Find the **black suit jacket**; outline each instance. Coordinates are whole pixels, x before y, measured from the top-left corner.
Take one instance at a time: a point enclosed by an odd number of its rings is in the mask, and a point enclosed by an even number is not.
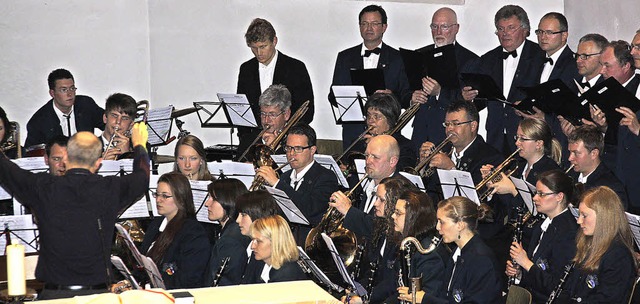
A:
[[[279,269],[271,268],[269,272],[269,283],[291,281],[304,280],[308,279],[306,275],[302,270],[299,265],[296,261],[290,261],[284,263]],[[261,277],[263,267],[258,267],[257,271],[253,272],[254,277],[249,280],[242,283],[249,284],[265,283]]]
[[[540,241],[540,237],[542,233],[541,222],[533,229],[532,241],[527,248],[527,255],[534,264],[528,272],[524,271],[521,283],[520,285],[526,288],[532,293],[535,303],[546,301],[554,288],[556,287],[564,271],[564,266],[570,263],[570,260],[574,257],[576,249],[575,243],[575,239],[578,227],[576,220],[569,209],[554,218]],[[538,247],[536,254],[533,253],[537,245]]]
[[[373,279],[369,297],[370,303],[381,303],[386,299],[393,295],[396,290],[396,283],[398,278],[395,267],[395,263],[398,258],[398,245],[388,240],[384,244],[385,236],[381,236],[375,247],[371,242],[367,244],[366,257],[367,265],[362,266],[361,275],[359,281],[365,289],[368,287],[373,270],[375,267],[375,273]],[[385,244],[384,249],[381,247]]]
[[[511,140],[516,134],[516,130],[522,117],[516,115],[514,109],[509,106],[504,106],[502,102],[490,101],[485,104],[488,110],[486,126],[487,132],[487,142],[499,151],[506,154],[511,151],[515,151],[515,143],[510,140],[506,143],[504,141],[505,136],[503,132],[506,128],[506,138]],[[509,102],[515,102],[521,100],[526,97],[523,91],[519,90],[518,87],[530,87],[539,83],[539,78],[541,66],[541,58],[544,58],[544,53],[537,44],[526,39],[522,51],[519,55],[519,62],[509,92],[509,96],[505,96]],[[502,56],[503,50],[502,46],[499,46],[483,55],[470,67],[473,72],[490,75],[502,92],[503,86],[503,67],[504,61]],[[483,108],[483,102],[475,101],[479,109]],[[509,151],[504,151],[505,144],[509,146]]]
[[[29,147],[39,144],[45,144],[53,137],[64,134],[60,125],[60,121],[54,110],[53,99],[51,99],[33,115],[27,124],[27,137],[25,143],[25,147]],[[84,95],[77,95],[75,100],[73,112],[77,131],[88,131],[93,133],[95,127],[103,131],[105,125],[103,119],[104,109],[98,106],[92,98]]]
[[[610,168],[617,168],[618,152],[618,147],[619,123],[608,123],[608,127],[606,131],[604,139],[605,143],[604,152],[601,156],[602,161]],[[636,74],[629,81],[625,87],[628,91],[635,95],[636,92],[640,83],[640,75]]]
[[[309,221],[311,225],[306,227],[300,225],[294,233],[297,242],[300,246],[304,246],[305,239],[311,227],[315,227],[320,221],[328,208],[328,204],[331,194],[339,189],[337,178],[333,172],[314,161],[313,165],[309,169],[304,176],[296,191],[291,186],[291,176],[293,169],[282,174],[276,188],[284,191]]]
[[[442,293],[443,297],[437,297],[426,293],[422,300],[422,304],[432,303],[503,303],[501,292],[503,285],[501,281],[501,274],[497,272],[497,261],[492,251],[478,236],[474,236],[461,250],[461,254],[454,266],[453,260],[450,257],[447,263]],[[447,284],[451,281],[450,287],[447,291]],[[459,301],[455,299],[459,297]]]
[[[240,231],[239,226],[233,219],[229,219],[222,231],[212,250],[205,276],[205,281],[204,286],[210,287],[213,283],[214,277],[219,270],[223,259],[230,258],[218,282],[218,286],[236,285],[240,283],[242,275],[247,264],[247,253],[246,249],[249,245],[251,239],[247,236],[242,235]]]
[[[309,108],[301,120],[304,124],[310,124],[313,119],[314,113],[314,99],[312,85],[308,72],[304,63],[299,60],[288,56],[278,50],[278,57],[274,71],[272,84],[281,84],[286,86],[291,93],[292,101],[291,110],[293,115],[305,101],[310,100]],[[260,108],[258,102],[259,98],[262,93],[260,82],[259,67],[259,61],[254,57],[241,65],[238,80],[237,93],[246,95],[251,105],[255,117],[260,125]],[[248,131],[246,127],[239,130],[238,135],[240,139]]]
[[[606,186],[610,188],[618,194],[626,211],[628,204],[628,197],[623,184],[605,164],[602,161],[595,170],[588,176],[587,181],[584,185],[584,189],[585,191],[595,187],[602,186]],[[569,174],[576,182],[578,181],[579,173],[572,170]]]
[[[578,72],[576,62],[573,56],[574,52],[567,46],[560,55],[557,60],[553,65],[552,71],[550,75],[549,80],[557,79],[561,79],[569,88],[575,88],[577,93],[577,89],[574,82],[574,79],[581,77]],[[537,76],[539,80],[544,67],[545,62],[543,60],[540,70],[540,74]],[[543,54],[542,60],[546,58],[546,54]]]
[[[383,43],[379,57],[378,68],[382,69],[384,75],[386,88],[392,91],[397,98],[403,108],[407,108],[411,97],[411,92],[403,61],[399,51]],[[353,84],[351,78],[350,71],[355,69],[358,70],[364,68],[363,60],[361,54],[362,43],[340,52],[337,57],[333,76],[332,85],[349,85]],[[343,125],[343,148],[348,147],[365,129],[365,123]],[[329,95],[329,99],[333,104],[334,98],[332,91]]]
[[[171,244],[166,250],[163,256],[162,263],[157,265],[167,289],[190,288],[203,287],[203,277],[206,270],[205,266],[209,259],[211,247],[209,240],[202,225],[194,218],[188,218],[184,223],[179,232],[177,232]],[[149,226],[145,235],[140,251],[146,254],[152,244],[160,234],[158,229],[163,221],[164,217],[158,217]]]
[[[417,151],[420,145],[426,141],[429,141],[437,144],[445,139],[445,130],[442,124],[444,121],[447,107],[453,102],[461,98],[459,85],[456,87],[442,87],[439,97],[430,96],[427,103],[421,105],[419,110],[416,114],[413,124],[413,131],[411,139]],[[462,70],[468,62],[478,58],[476,54],[472,52],[458,43],[455,43],[454,50],[458,71]],[[415,51],[423,53],[434,49],[434,43]]]
[[[629,200],[629,211],[635,214],[640,213],[640,186],[640,175],[636,174],[640,171],[640,158],[638,157],[640,154],[640,137],[632,133],[628,127],[620,126],[618,132],[618,152],[616,164],[616,174],[623,184],[625,185]],[[635,114],[640,118],[640,110]]]
[[[416,166],[417,162],[417,151],[420,149],[416,149],[412,141],[408,139],[398,131],[392,135],[397,142],[400,149],[400,153],[397,165],[397,168],[403,169],[408,167],[412,168]],[[352,151],[364,153],[366,149],[366,145],[364,140],[362,140],[352,148]]]
[[[526,179],[526,181],[535,186],[538,179],[538,175],[544,172],[556,169],[560,169],[559,165],[552,159],[548,156],[544,155],[541,159],[534,163]],[[513,173],[513,177],[523,177],[526,164],[526,160],[522,159],[519,159],[517,171]]]

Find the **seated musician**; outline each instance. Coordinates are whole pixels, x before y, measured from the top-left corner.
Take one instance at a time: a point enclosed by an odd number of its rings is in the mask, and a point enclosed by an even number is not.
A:
[[[486,204],[479,205],[464,197],[453,197],[438,203],[436,228],[442,237],[444,243],[454,243],[456,248],[446,265],[444,284],[438,296],[420,291],[416,293],[418,303],[502,303],[502,283],[500,275],[497,270],[497,262],[493,252],[477,234],[476,230],[478,222],[484,219],[488,214]],[[400,293],[399,299],[405,301],[411,301],[413,295],[406,293],[405,289],[399,289]]]
[[[67,151],[68,137],[62,135],[58,135],[47,142],[45,146],[45,152],[44,159],[45,163],[49,168],[49,173],[54,176],[61,176],[65,174],[66,170],[65,162],[64,161],[67,157]]]
[[[605,164],[601,160],[600,156],[604,146],[604,136],[596,126],[584,125],[576,128],[568,137],[569,145],[569,160],[573,167],[573,172],[568,172],[574,181],[583,185],[584,191],[599,186],[606,186],[612,189],[619,197],[625,209],[628,205],[627,194],[623,184]]]
[[[211,180],[212,178],[207,166],[206,157],[206,152],[203,144],[201,140],[195,136],[191,135],[187,135],[186,137],[180,138],[176,144],[174,152],[175,159],[176,159],[173,172],[178,172],[186,176],[190,180]]]
[[[353,151],[360,152],[365,152],[366,143],[374,136],[385,134],[393,136],[398,143],[400,150],[400,154],[397,167],[402,169],[403,168],[415,166],[417,158],[417,153],[414,146],[411,141],[402,135],[400,129],[392,134],[388,134],[398,122],[401,110],[400,105],[395,96],[390,93],[376,93],[369,97],[365,106],[366,120],[367,127],[371,129],[369,133],[363,138],[366,140],[354,146]]]
[[[23,152],[21,147],[18,142],[16,145],[17,139],[11,136],[14,131],[12,125],[11,125],[6,113],[2,107],[0,107],[0,148],[8,158],[13,159],[18,158],[18,151]],[[9,142],[10,138],[13,142]]]
[[[278,215],[274,215],[258,219],[252,223],[250,228],[252,241],[251,242],[251,248],[254,254],[256,260],[264,262],[264,265],[261,270],[255,272],[253,277],[248,277],[246,283],[251,284],[305,280],[308,278],[297,262],[299,258],[299,254],[292,234],[289,225],[285,219]]]
[[[604,185],[589,189],[583,196],[579,208],[579,216],[577,221],[580,226],[576,239],[576,254],[572,261],[575,265],[569,274],[563,287],[564,289],[554,303],[628,303],[636,275],[636,262],[633,257],[634,246],[632,233],[620,199],[614,191]]]
[[[507,276],[519,278],[519,283],[516,279],[515,283],[525,288],[531,292],[534,303],[544,303],[548,298],[555,285],[561,278],[564,268],[571,260],[575,253],[575,239],[578,228],[574,216],[568,208],[570,202],[574,202],[574,184],[571,178],[558,169],[539,174],[536,186],[536,194],[533,199],[538,212],[547,215],[546,219],[534,228],[532,239],[528,246],[515,242],[511,243],[510,254],[511,260],[507,260]],[[513,265],[514,260],[518,266]]]
[[[103,144],[103,159],[108,160],[115,160],[126,154],[132,150],[130,139],[128,135],[131,126],[136,117],[137,106],[135,101],[131,96],[120,93],[116,93],[109,96],[106,101],[105,107],[105,111],[103,115],[103,120],[105,124],[105,128],[100,138]]]
[[[210,287],[214,285],[219,286],[235,285],[239,284],[245,269],[247,263],[248,255],[246,249],[249,246],[250,238],[241,234],[238,223],[234,220],[237,218],[236,201],[239,196],[248,192],[246,187],[240,180],[232,178],[213,180],[208,186],[208,197],[205,204],[208,209],[208,219],[214,221],[218,221],[222,227],[220,234],[212,250],[204,280],[204,286]],[[224,269],[221,269],[223,260],[229,258]],[[215,276],[220,273],[220,277]]]
[[[242,158],[242,154],[249,149],[255,144],[264,144],[269,146],[282,130],[291,116],[291,95],[286,86],[279,84],[275,84],[268,87],[259,97],[260,115],[260,123],[263,130],[255,129],[249,134],[240,138],[238,149],[239,154],[237,161],[241,161],[252,160],[252,155],[247,155]],[[262,133],[262,139],[257,137]]]
[[[310,226],[293,225],[292,230],[297,244],[303,247],[307,235],[312,227],[316,226],[320,221],[328,208],[328,200],[331,193],[337,191],[339,186],[336,175],[330,170],[315,162],[314,155],[317,151],[315,130],[307,125],[296,125],[289,129],[284,147],[288,161],[292,169],[284,173],[278,178],[274,169],[269,166],[262,166],[257,171],[256,176],[262,176],[269,185],[285,192],[293,202],[310,222]]]
[[[356,208],[350,208],[343,222],[343,227],[355,233],[361,243],[364,243],[364,252],[354,274],[355,279],[366,289],[370,303],[378,303],[383,301],[393,294],[397,277],[394,267],[395,261],[398,257],[397,252],[396,235],[392,226],[393,222],[392,216],[398,196],[407,189],[415,189],[415,185],[410,182],[405,178],[388,177],[381,180],[376,190],[374,205],[374,216],[370,216]],[[345,197],[339,194],[343,192],[337,192],[332,195],[331,201],[336,201],[339,206]],[[351,301],[357,303],[362,300],[357,296],[351,296]]]
[[[414,237],[421,245],[423,249],[429,249],[435,237],[440,237],[436,229],[436,213],[431,200],[426,193],[415,190],[405,190],[398,198],[393,216],[394,222],[394,229],[398,233],[396,241],[399,247],[404,239],[408,237]],[[399,290],[386,303],[394,303],[400,294],[407,294],[411,285],[410,278],[421,278],[421,290],[435,297],[442,297],[445,284],[445,265],[451,254],[450,249],[445,245],[440,243],[438,238],[438,244],[433,244],[433,251],[423,254],[416,250],[414,243],[409,245],[413,253],[410,258],[410,269],[406,269],[407,265],[405,258],[406,248],[400,248],[400,252],[396,266],[402,272],[402,286],[394,285]],[[401,276],[397,275],[397,280],[392,281],[397,283]]]
[[[250,230],[251,224],[258,219],[273,215],[280,214],[281,212],[275,200],[271,194],[265,190],[259,190],[248,192],[238,197],[236,203],[236,210],[238,215],[236,221],[238,224],[241,234],[251,238]],[[257,275],[255,274],[263,269],[264,262],[255,259],[250,243],[246,248],[247,264],[240,283],[248,283]]]
[[[166,173],[159,178],[156,192],[153,193],[160,217],[156,218],[147,228],[140,252],[151,258],[157,266],[167,289],[203,287],[203,282],[205,267],[209,258],[211,247],[204,229],[196,219],[191,188],[188,179],[183,175],[176,173]]]

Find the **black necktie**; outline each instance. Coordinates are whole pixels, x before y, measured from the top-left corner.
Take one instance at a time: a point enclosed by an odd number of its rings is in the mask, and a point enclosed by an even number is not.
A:
[[[67,122],[67,128],[68,132],[66,136],[69,137],[71,137],[71,132],[70,119],[71,113],[67,114],[69,115],[64,115],[64,114],[62,115],[66,118]]]
[[[295,180],[297,181],[294,181],[294,188],[293,186],[294,191],[297,191],[297,187],[299,182],[299,180]]]
[[[547,62],[551,65],[555,64],[554,63],[553,59],[549,57],[546,57],[544,61],[546,65]]]
[[[517,57],[517,52],[518,51],[514,50],[510,52],[507,52],[503,51],[502,54],[502,59],[505,60],[510,56],[514,57],[513,58]]]
[[[581,84],[583,88],[591,88],[591,86],[590,82],[586,81],[588,82],[582,82]]]
[[[363,56],[364,57],[369,57],[372,53],[375,54],[379,55],[381,51],[382,50],[378,47],[377,47],[372,50],[365,50],[365,52]]]

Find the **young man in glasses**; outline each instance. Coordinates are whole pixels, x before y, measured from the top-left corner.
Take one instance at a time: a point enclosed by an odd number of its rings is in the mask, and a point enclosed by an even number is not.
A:
[[[242,155],[253,143],[258,144],[271,145],[273,141],[282,131],[291,115],[291,94],[287,87],[279,84],[275,84],[270,86],[260,95],[259,102],[260,111],[258,115],[263,129],[255,129],[250,133],[240,138],[238,150],[238,157],[237,161],[245,161],[253,159],[251,155],[247,155],[247,157],[240,159]],[[285,153],[281,150],[275,152],[279,154]],[[261,133],[261,139],[256,139]]]
[[[256,174],[262,176],[269,185],[285,192],[293,202],[310,222],[310,226],[292,225],[294,236],[298,245],[303,246],[307,235],[311,228],[317,226],[327,209],[330,195],[339,189],[337,178],[332,171],[315,162],[314,157],[317,150],[316,143],[316,133],[309,125],[299,124],[289,130],[284,148],[291,170],[284,173],[278,178],[273,168],[266,166],[259,168]]]
[[[419,110],[416,114],[413,125],[413,131],[411,139],[414,144],[416,151],[424,141],[438,142],[444,140],[445,133],[442,124],[444,120],[447,106],[454,100],[459,99],[460,93],[460,88],[459,83],[454,84],[440,83],[435,79],[431,77],[424,77],[421,81],[422,87],[412,93],[411,104],[420,103],[421,105]],[[446,6],[439,9],[434,13],[429,26],[434,43],[419,49],[415,51],[422,53],[435,55],[438,48],[453,44],[457,69],[456,73],[461,70],[470,60],[479,58],[476,54],[464,47],[458,42],[456,37],[460,27],[458,23],[456,12]],[[443,70],[449,67],[442,67]]]
[[[51,72],[48,77],[49,94],[52,98],[32,116],[27,125],[27,137],[25,143],[25,147],[30,147],[40,144],[45,144],[52,138],[58,135],[63,135],[69,137],[80,131],[88,131],[93,133],[95,128],[103,130],[105,125],[102,118],[104,110],[96,104],[94,100],[90,97],[82,95],[76,95],[76,88],[73,75],[67,70],[63,69],[58,69]]]

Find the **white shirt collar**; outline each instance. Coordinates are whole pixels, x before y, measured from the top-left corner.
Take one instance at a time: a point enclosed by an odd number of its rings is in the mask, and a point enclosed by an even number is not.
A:
[[[364,56],[366,50],[368,50],[363,42],[361,46],[361,51],[360,55],[363,56]],[[376,46],[376,48],[380,48],[381,50],[383,42],[382,44],[382,41],[380,44]],[[373,54],[370,56],[376,55],[378,54]]]
[[[567,46],[567,44],[566,44],[558,50],[553,54],[551,56],[547,56],[547,58],[551,58],[553,61],[554,65],[556,64],[560,56],[564,50]]]
[[[297,173],[295,169],[292,169],[291,180],[292,182],[299,181],[303,179],[305,174],[308,172],[311,167],[315,162],[315,160],[312,160],[311,163],[310,163],[301,170],[300,173]]]
[[[452,157],[458,156],[457,157],[458,159],[462,158],[464,154],[464,153],[473,143],[477,139],[477,135],[469,144],[460,151],[458,152],[456,148],[454,146],[454,152],[452,153]]]
[[[266,65],[262,63],[259,62],[259,69],[275,68],[276,63],[278,58],[278,51],[276,48],[275,53],[271,61]]]

